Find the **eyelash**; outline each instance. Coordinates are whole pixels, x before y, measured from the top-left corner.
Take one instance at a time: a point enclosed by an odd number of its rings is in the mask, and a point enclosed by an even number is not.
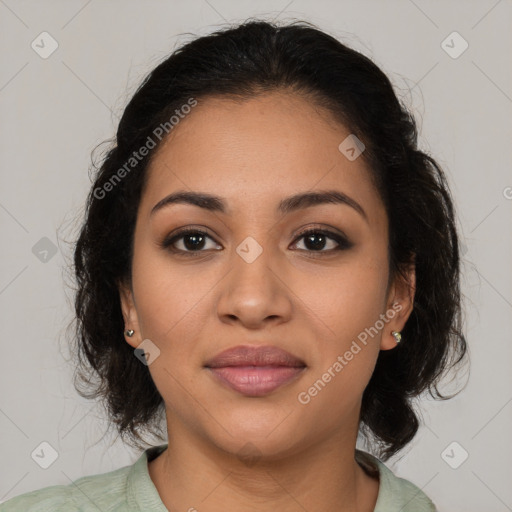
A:
[[[347,239],[343,236],[328,230],[316,228],[308,228],[297,235],[293,245],[294,245],[300,240],[311,234],[319,234],[333,240],[339,245],[333,249],[316,251],[304,249],[299,250],[314,254],[316,258],[318,254],[321,258],[322,254],[331,254],[335,251],[341,251],[349,249],[354,245]],[[161,248],[176,254],[182,255],[186,257],[196,257],[205,250],[192,251],[188,250],[176,249],[173,245],[179,240],[190,234],[200,235],[212,239],[211,235],[200,229],[185,228],[172,236],[164,239],[160,244]]]

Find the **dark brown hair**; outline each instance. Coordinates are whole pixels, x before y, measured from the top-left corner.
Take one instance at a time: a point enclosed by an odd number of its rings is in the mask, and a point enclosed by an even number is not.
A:
[[[199,102],[213,96],[242,100],[267,92],[282,90],[300,94],[326,109],[366,145],[363,155],[387,210],[389,222],[390,277],[402,273],[406,265],[414,259],[416,271],[416,290],[413,310],[402,332],[403,340],[394,350],[380,351],[374,372],[363,395],[360,428],[366,439],[372,438],[378,456],[385,460],[412,441],[420,425],[411,401],[427,389],[434,398],[448,399],[436,388],[443,374],[462,361],[467,349],[461,326],[461,300],[459,286],[459,247],[453,204],[443,171],[432,157],[418,149],[416,124],[412,115],[398,99],[388,78],[371,60],[306,22],[297,22],[281,26],[263,21],[250,20],[240,25],[224,29],[184,44],[148,74],[126,107],[118,126],[115,142],[104,156],[87,200],[85,216],[74,253],[74,271],[78,285],[75,301],[78,363],[75,384],[82,397],[103,397],[113,423],[121,435],[139,447],[144,434],[159,432],[163,402],[146,366],[139,361],[125,340],[118,285],[121,281],[130,282],[135,221],[147,174],[148,164],[164,138],[156,141],[155,131],[192,98]],[[126,164],[137,150],[147,144],[148,136],[157,142],[156,147],[130,167]]]

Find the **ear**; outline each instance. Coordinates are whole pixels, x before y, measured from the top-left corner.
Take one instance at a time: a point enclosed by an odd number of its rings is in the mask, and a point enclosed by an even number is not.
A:
[[[397,347],[397,342],[391,333],[392,331],[401,332],[405,325],[413,309],[416,284],[415,264],[411,263],[402,270],[405,275],[397,274],[389,289],[386,307],[386,315],[389,320],[383,330],[381,341],[381,350],[388,350]]]
[[[134,300],[132,287],[123,281],[118,286],[119,288],[121,307],[125,325],[123,334],[128,344],[135,348],[139,345],[143,339]],[[129,329],[135,330],[133,336],[129,337],[125,332]]]

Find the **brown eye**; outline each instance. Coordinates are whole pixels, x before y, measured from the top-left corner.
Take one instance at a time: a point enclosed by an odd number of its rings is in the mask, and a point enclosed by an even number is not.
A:
[[[215,249],[215,243],[212,247],[208,247],[208,240],[213,241],[213,240],[206,232],[195,229],[187,229],[189,230],[184,230],[165,239],[160,246],[165,249],[177,253],[193,253],[204,252],[205,249]]]
[[[339,250],[349,249],[353,244],[344,237],[336,233],[328,231],[316,229],[310,229],[301,233],[296,240],[304,239],[303,244],[305,248],[299,248],[299,250],[303,250],[311,252],[329,252]],[[293,243],[296,247],[297,242]]]

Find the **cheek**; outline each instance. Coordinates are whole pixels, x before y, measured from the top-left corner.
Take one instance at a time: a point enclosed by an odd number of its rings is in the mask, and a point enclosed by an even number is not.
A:
[[[133,284],[140,329],[144,338],[151,340],[159,350],[159,354],[149,366],[150,374],[156,386],[167,405],[178,411],[193,410],[192,404],[186,400],[187,392],[195,394],[195,386],[191,365],[191,361],[200,361],[202,356],[199,352],[201,337],[204,337],[204,327],[207,315],[208,294],[214,283],[191,265],[174,265],[168,256],[159,254],[154,251],[141,249],[134,257],[133,266]]]
[[[305,274],[296,283],[294,290],[312,312],[319,322],[319,331],[331,339],[346,340],[358,335],[360,331],[374,324],[382,312],[386,301],[387,269],[385,264],[379,260],[356,255],[351,261],[335,270],[331,269],[325,270],[312,276]]]
[[[314,329],[319,336],[315,338],[317,348],[309,376],[296,398],[305,415],[315,423],[315,419],[322,415],[324,426],[327,430],[334,425],[347,424],[352,414],[358,407],[364,391],[373,373],[380,348],[381,330],[372,330],[382,312],[382,301],[384,294],[384,287],[379,280],[380,272],[371,273],[367,271],[359,273],[353,272],[338,286],[331,285],[328,294],[324,295],[324,305],[322,310],[317,310]]]
[[[310,400],[311,411],[331,415],[333,419],[356,406],[373,372],[380,348],[382,326],[379,319],[384,310],[387,280],[387,267],[379,259],[357,257],[352,262],[325,276],[316,276],[314,287],[306,278],[302,284],[303,293],[308,297],[306,305],[315,312],[311,317],[317,348],[309,378],[301,391],[305,393],[303,402]],[[375,330],[375,326],[378,321],[380,329]]]
[[[211,323],[211,318],[214,310],[212,303],[219,280],[227,271],[207,261],[199,262],[183,260],[176,262],[166,251],[152,247],[149,241],[145,240],[138,247],[133,259],[133,283],[140,328],[144,337],[149,339],[159,348],[161,357],[150,368],[151,372],[155,371],[155,382],[158,386],[156,369],[164,366],[170,372],[183,378],[191,371],[191,361],[198,362],[205,356],[201,351],[201,340],[205,340],[205,326]]]

